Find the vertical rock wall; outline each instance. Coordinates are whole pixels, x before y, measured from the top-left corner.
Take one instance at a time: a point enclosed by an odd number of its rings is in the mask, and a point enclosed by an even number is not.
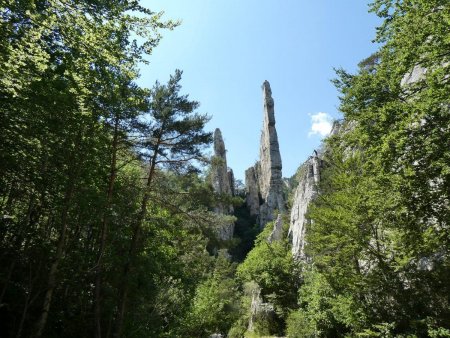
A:
[[[259,217],[260,203],[261,198],[258,180],[259,174],[258,175],[259,169],[259,162],[257,162],[254,167],[251,167],[245,171],[246,198],[246,204],[251,216]]]
[[[234,173],[232,169],[230,168],[228,168],[227,172],[228,180],[232,196],[235,196],[235,182]]]
[[[321,161],[316,151],[314,151],[314,154],[303,164],[300,172],[299,183],[295,192],[291,213],[289,235],[292,239],[292,253],[295,259],[306,260],[304,249],[306,243],[305,239],[306,227],[309,223],[309,221],[306,217],[307,208],[310,203],[315,197],[317,193],[317,185],[320,180],[320,173]]]
[[[274,215],[275,209],[282,213],[284,210],[283,185],[282,174],[282,165],[277,134],[275,126],[274,103],[269,82],[265,81],[262,86],[263,98],[263,125],[260,143],[260,159],[255,165],[246,171],[246,177],[247,205],[252,215],[256,215],[261,228],[268,222],[273,220],[276,215]]]

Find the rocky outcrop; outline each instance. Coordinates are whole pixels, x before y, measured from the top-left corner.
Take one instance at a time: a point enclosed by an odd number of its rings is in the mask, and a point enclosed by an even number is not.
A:
[[[329,137],[331,137],[341,132],[341,130],[343,126],[342,120],[337,120],[333,121],[332,127],[330,132]]]
[[[284,212],[283,184],[282,173],[282,165],[277,134],[275,126],[274,103],[269,82],[265,81],[262,86],[263,96],[263,125],[260,143],[260,159],[255,165],[246,171],[246,188],[247,196],[246,201],[251,214],[257,216],[261,228],[268,222],[273,220],[275,216],[275,211]]]
[[[309,157],[307,161],[302,166],[299,177],[299,183],[296,189],[291,210],[291,214],[289,235],[292,240],[292,253],[295,259],[304,260],[306,259],[304,251],[305,243],[306,228],[310,221],[306,217],[307,208],[317,194],[317,186],[320,180],[320,176],[321,160],[315,150],[313,155]]]
[[[417,66],[414,66],[411,72],[405,74],[402,79],[400,83],[402,87],[412,84],[416,83],[424,79],[426,75],[427,69],[419,65],[415,65]]]
[[[211,173],[212,185],[215,193],[224,196],[233,196],[234,178],[232,170],[227,168],[226,154],[226,150],[220,129],[217,128],[214,133],[214,156],[212,162],[212,169]],[[228,240],[233,237],[234,226],[234,222],[226,222],[220,225],[217,231],[219,239]],[[216,206],[214,211],[219,214],[226,215],[231,215],[233,212],[233,208],[231,204],[221,202]]]
[[[278,241],[282,239],[283,235],[283,228],[282,215],[280,214],[279,213],[275,222],[274,221],[273,229],[267,240],[269,243],[273,243],[274,241]]]

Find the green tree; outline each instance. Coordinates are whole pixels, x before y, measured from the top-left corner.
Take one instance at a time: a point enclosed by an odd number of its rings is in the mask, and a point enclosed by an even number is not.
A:
[[[84,279],[86,274],[80,272],[85,268],[87,272],[93,266],[92,255],[98,244],[96,237],[101,220],[95,216],[103,213],[101,202],[105,200],[97,191],[105,191],[104,179],[110,174],[110,130],[103,127],[113,113],[106,107],[112,85],[129,94],[135,86],[132,82],[137,76],[136,67],[159,41],[158,29],[174,27],[175,23],[161,21],[161,13],[153,13],[133,1],[57,1],[5,1],[0,4],[0,36],[5,43],[0,47],[0,60],[3,70],[0,76],[0,91],[2,122],[0,129],[0,189],[1,211],[7,220],[2,223],[2,263],[6,267],[2,272],[2,288],[1,301],[16,308],[7,314],[18,313],[19,320],[8,323],[18,336],[31,333],[32,321],[36,321],[33,334],[41,337],[47,324],[55,292],[60,292],[63,282],[67,287],[70,277]],[[70,261],[73,243],[82,242],[83,264],[75,274],[64,265]],[[121,97],[121,109],[134,110],[137,103]],[[88,298],[89,288],[85,289],[84,295]],[[140,36],[139,44],[132,36]]]
[[[302,311],[312,318],[315,331],[320,329],[319,321],[321,310],[313,310],[315,299],[322,299],[331,311],[330,329],[337,330],[337,334],[356,334],[377,336],[414,335],[427,336],[435,332],[448,329],[449,291],[444,281],[448,279],[449,197],[449,117],[448,100],[443,93],[449,90],[448,24],[450,16],[450,7],[446,1],[380,1],[373,2],[372,10],[385,19],[384,24],[379,28],[377,40],[382,46],[376,55],[361,63],[358,73],[353,76],[340,69],[336,83],[342,94],[340,108],[344,115],[343,132],[327,142],[325,160],[327,169],[323,172],[319,196],[310,209],[312,224],[307,232],[308,251],[320,277],[332,289],[331,298],[321,295],[317,288],[315,297],[300,299]],[[352,311],[341,312],[335,307],[336,301]],[[350,313],[359,313],[357,318]]]
[[[297,307],[297,292],[300,285],[300,280],[299,273],[296,262],[294,262],[288,241],[286,236],[281,240],[274,241],[270,243],[268,238],[273,228],[273,222],[267,224],[265,228],[257,237],[254,248],[249,252],[243,263],[238,266],[237,273],[237,277],[244,283],[252,282],[256,283],[261,290],[261,296],[264,301],[269,302],[273,305],[277,317],[274,323],[269,324],[271,333],[275,333],[282,334],[285,320],[289,312]],[[288,229],[284,229],[285,235]]]
[[[208,278],[198,285],[193,299],[191,308],[186,319],[186,323],[184,333],[194,337],[209,337],[211,334],[218,333],[226,334],[237,319],[240,313],[240,297],[239,286],[235,278],[235,265],[230,263],[229,258],[229,254],[224,251],[219,251],[218,257],[216,258],[213,272]]]
[[[195,112],[199,104],[195,101],[189,101],[187,96],[179,94],[181,87],[180,83],[182,71],[177,70],[166,85],[161,85],[157,82],[153,88],[148,116],[144,116],[141,125],[144,138],[141,145],[141,154],[147,159],[148,167],[146,181],[141,202],[140,210],[132,226],[132,235],[127,255],[127,260],[123,267],[119,296],[117,324],[114,336],[121,337],[129,290],[129,281],[135,259],[142,250],[142,243],[141,232],[147,215],[148,205],[151,200],[153,181],[163,167],[180,172],[193,169],[191,163],[195,160],[202,160],[202,149],[212,141],[212,134],[203,130],[205,124],[210,118],[206,115],[202,115]]]

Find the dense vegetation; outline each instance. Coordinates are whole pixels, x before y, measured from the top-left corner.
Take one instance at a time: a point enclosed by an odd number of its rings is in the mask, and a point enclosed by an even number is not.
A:
[[[158,43],[160,30],[173,28],[178,23],[162,21],[161,15],[141,7],[138,1],[85,1],[52,0],[48,1],[2,1],[0,8],[0,59],[2,70],[0,80],[0,222],[0,336],[73,337],[131,336],[135,337],[182,336],[190,310],[197,302],[215,265],[214,257],[206,249],[214,237],[214,227],[221,219],[211,212],[215,197],[209,184],[199,175],[198,168],[205,160],[202,150],[211,143],[211,134],[202,130],[209,117],[197,112],[199,104],[180,93],[181,71],[176,71],[167,84],[157,84],[151,89],[137,87],[138,66]]]
[[[342,126],[340,132],[323,143],[323,167],[318,197],[308,210],[311,223],[307,230],[307,263],[293,260],[287,232],[288,220],[284,219],[284,240],[268,241],[274,224],[269,223],[254,241],[259,229],[240,200],[215,195],[208,178],[204,149],[211,143],[211,134],[203,129],[209,117],[198,112],[199,104],[181,93],[181,71],[175,71],[166,85],[158,82],[150,89],[137,86],[138,67],[158,44],[161,30],[174,28],[179,23],[165,20],[133,0],[39,0],[0,1],[0,115],[0,337],[207,337],[218,332],[231,337],[281,335],[292,337],[450,337],[450,101],[450,6],[447,0],[375,0],[370,9],[385,20],[377,33],[378,52],[361,62],[355,75],[339,69],[335,83],[341,94]],[[234,239],[225,244],[215,237],[215,229],[231,219],[211,212],[216,204],[235,203],[236,226]],[[260,300],[265,311],[253,312],[252,301]]]

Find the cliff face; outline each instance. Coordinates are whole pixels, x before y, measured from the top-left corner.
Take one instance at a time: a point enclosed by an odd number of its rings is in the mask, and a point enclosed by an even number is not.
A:
[[[246,188],[247,196],[246,201],[251,214],[257,216],[261,228],[268,222],[273,220],[275,216],[273,211],[277,210],[281,212],[284,211],[283,184],[282,175],[282,165],[277,134],[275,126],[274,103],[269,82],[265,81],[262,86],[263,96],[263,125],[260,143],[260,158],[254,167],[249,168],[246,172]]]
[[[254,167],[251,167],[245,171],[246,198],[246,204],[251,216],[259,216],[261,195],[260,196],[259,181],[258,183],[259,177],[259,162],[257,162]]]
[[[226,154],[226,150],[220,129],[217,128],[214,133],[214,156],[211,176],[212,180],[212,185],[215,193],[222,195],[233,196],[234,180],[234,176],[232,170],[227,168]],[[223,240],[228,240],[233,237],[234,227],[234,223],[229,223],[219,226],[218,233],[219,238]],[[232,205],[220,203],[215,208],[215,213],[226,215],[230,215],[233,213],[233,209]]]
[[[309,221],[306,217],[307,208],[310,203],[315,197],[317,193],[317,185],[320,180],[320,173],[321,161],[316,151],[314,153],[302,166],[298,185],[295,192],[291,213],[289,235],[292,240],[292,253],[295,259],[306,259],[304,252],[305,242],[306,227],[309,223]]]
[[[306,213],[309,205],[316,196],[322,168],[322,160],[317,151],[314,151],[312,155],[302,165],[300,171],[299,183],[295,191],[293,202],[291,210],[290,221],[289,236],[292,241],[292,253],[295,259],[300,260],[306,260],[307,258],[304,252],[306,231],[306,227],[311,223],[306,217]],[[330,135],[331,136],[345,132],[343,124],[339,121],[334,121]],[[351,125],[346,127],[351,129]]]
[[[235,196],[235,181],[233,169],[229,168],[227,170],[227,176],[230,188],[230,192],[232,196]]]

